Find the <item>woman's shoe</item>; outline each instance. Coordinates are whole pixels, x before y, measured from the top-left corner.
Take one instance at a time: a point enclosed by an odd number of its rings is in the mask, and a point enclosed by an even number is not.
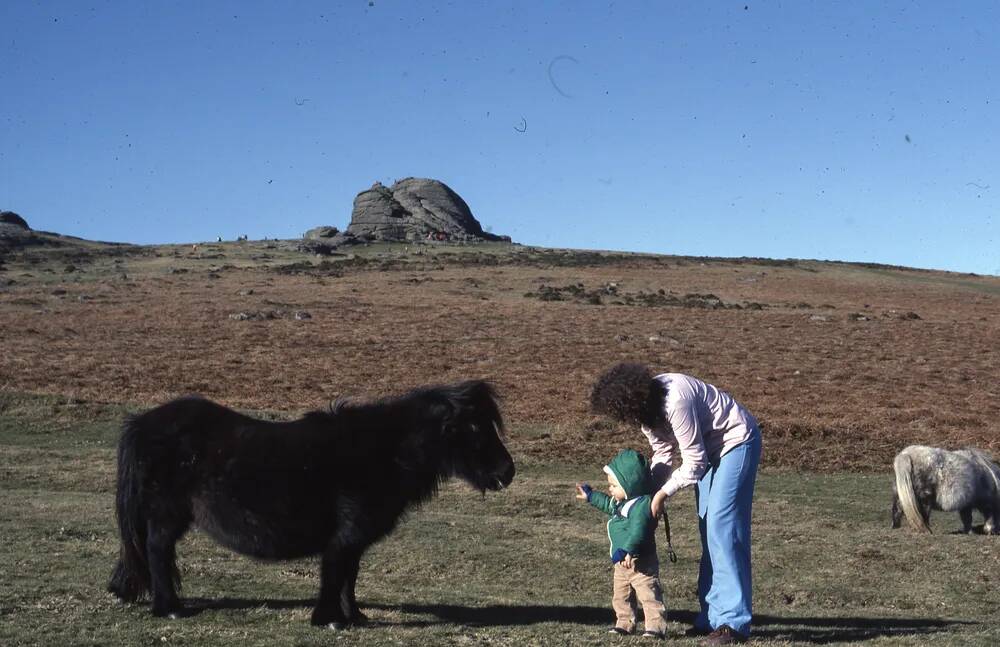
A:
[[[729,626],[724,624],[709,634],[707,638],[701,644],[707,647],[719,645],[724,645],[744,643],[748,640],[747,636],[733,629]]]

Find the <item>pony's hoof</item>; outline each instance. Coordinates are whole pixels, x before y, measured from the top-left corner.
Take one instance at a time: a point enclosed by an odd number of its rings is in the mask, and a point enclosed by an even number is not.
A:
[[[338,630],[346,628],[349,623],[338,610],[328,611],[316,608],[313,612],[311,618],[311,624],[315,626]]]
[[[365,625],[369,623],[369,619],[367,615],[359,611],[357,611],[351,616],[350,620],[351,624],[356,625]]]
[[[151,605],[151,613],[156,617],[172,620],[175,620],[187,617],[187,610],[181,602],[175,600],[175,602],[155,604]]]

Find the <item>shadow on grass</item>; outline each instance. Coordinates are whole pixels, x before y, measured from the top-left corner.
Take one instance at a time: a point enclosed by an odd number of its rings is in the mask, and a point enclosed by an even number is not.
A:
[[[864,617],[778,616],[756,613],[753,618],[753,637],[819,644],[868,641],[879,637],[896,637],[922,635],[949,631],[960,626],[979,624],[971,621],[933,618]],[[669,612],[670,619],[678,622],[693,624],[696,614],[690,611],[678,610]]]
[[[958,626],[978,624],[970,621],[924,618],[848,617],[812,617],[757,615],[754,619],[754,636],[819,644],[862,641],[884,636],[901,636],[922,635],[947,631]],[[606,626],[613,624],[613,613],[609,607],[525,605],[494,605],[483,607],[471,607],[451,605],[418,604],[385,605],[371,604],[363,606],[377,609],[392,610],[410,614],[433,615],[442,621],[469,626],[512,626],[551,622]],[[685,624],[693,624],[696,612],[684,610],[671,610],[668,615],[671,620]],[[435,624],[427,621],[398,623],[413,626]]]
[[[818,644],[865,641],[881,637],[892,637],[925,635],[949,631],[959,627],[979,624],[972,621],[932,618],[854,617],[782,617],[762,615],[754,617],[754,635],[760,637]]]
[[[196,616],[205,611],[232,610],[247,610],[263,608],[274,610],[287,610],[303,608],[311,608],[315,606],[316,598],[304,599],[255,599],[233,598],[183,598],[184,611],[182,615],[186,617]]]
[[[550,622],[589,625],[609,626],[614,623],[614,616],[611,607],[534,605],[492,605],[480,607],[439,604],[404,604],[397,605],[375,604],[362,604],[363,609],[367,608],[394,611],[410,614],[435,616],[439,621],[466,626],[519,626]],[[399,626],[424,626],[438,624],[439,622],[424,620],[415,620],[390,623]]]
[[[973,525],[968,533],[961,529],[954,530],[947,533],[949,535],[963,535],[970,534],[977,535],[998,534],[996,533],[987,533],[985,530],[985,524],[979,524],[977,525]]]
[[[483,607],[473,607],[438,604],[402,604],[396,605],[360,602],[362,610],[373,609],[401,612],[407,614],[435,616],[433,620],[406,620],[398,622],[373,622],[372,625],[413,626],[429,626],[445,623],[473,626],[513,626],[552,622],[586,625],[608,625],[613,623],[613,613],[609,607],[535,605],[495,605]],[[184,602],[184,616],[194,616],[208,610],[235,610],[264,608],[274,610],[284,610],[302,608],[311,608],[316,604],[316,599],[258,599],[224,598],[215,599],[199,598],[186,598]]]
[[[949,631],[959,627],[977,625],[974,621],[933,618],[781,616],[759,614],[754,616],[754,637],[820,644],[839,642],[858,642],[883,637],[917,636]],[[362,610],[375,609],[415,615],[434,616],[435,620],[421,619],[371,623],[377,625],[420,627],[446,623],[468,626],[520,626],[544,623],[562,623],[589,626],[610,626],[613,622],[613,613],[609,607],[536,605],[492,605],[480,607],[443,604],[387,604],[362,602]],[[186,600],[186,615],[197,615],[206,610],[266,609],[281,610],[313,607],[316,599],[251,599],[229,598],[211,599],[193,598]],[[687,610],[669,610],[669,619],[684,624],[693,624],[697,613]]]

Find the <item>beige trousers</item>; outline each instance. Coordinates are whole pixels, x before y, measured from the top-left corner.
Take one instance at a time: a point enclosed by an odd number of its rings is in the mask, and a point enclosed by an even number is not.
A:
[[[658,560],[654,558],[640,558],[632,569],[627,569],[620,563],[614,565],[612,605],[616,615],[616,627],[632,633],[635,629],[636,621],[634,602],[630,593],[634,590],[636,599],[642,607],[645,620],[645,630],[664,633],[666,629],[666,611],[662,598],[662,592],[658,578],[659,570]]]

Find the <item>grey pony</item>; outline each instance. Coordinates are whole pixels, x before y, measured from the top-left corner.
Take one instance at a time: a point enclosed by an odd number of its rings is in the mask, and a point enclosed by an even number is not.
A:
[[[983,529],[986,534],[1000,534],[1000,468],[987,453],[971,448],[952,451],[928,446],[914,445],[903,449],[894,459],[895,484],[892,511],[892,528],[899,528],[904,518],[913,529],[930,533],[930,510],[959,511],[965,533],[972,533],[972,512],[977,509],[983,516],[985,521]]]

